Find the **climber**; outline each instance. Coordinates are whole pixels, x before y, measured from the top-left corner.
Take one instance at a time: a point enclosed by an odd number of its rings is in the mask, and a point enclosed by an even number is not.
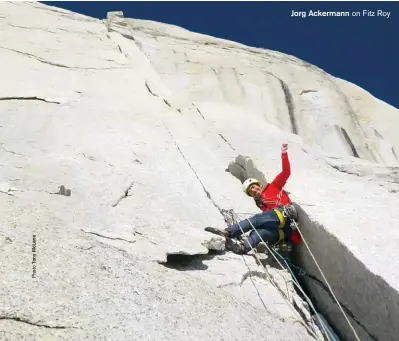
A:
[[[263,212],[292,203],[287,192],[283,190],[283,188],[287,181],[291,173],[290,163],[288,156],[288,144],[283,144],[281,148],[282,170],[272,182],[262,187],[259,180],[251,178],[247,179],[243,184],[244,193],[254,198],[256,204]]]
[[[289,241],[295,244],[300,243],[301,239],[299,233],[293,230],[293,226],[292,221],[298,218],[297,211],[290,199],[287,192],[282,190],[290,175],[290,165],[287,152],[288,148],[288,144],[283,144],[281,150],[282,166],[282,170],[272,182],[262,187],[260,181],[252,178],[247,179],[243,184],[243,191],[249,196],[253,197],[257,205],[263,212],[228,227],[224,230],[216,229],[212,227],[208,227],[204,230],[226,237],[226,248],[234,252],[241,254],[249,252],[251,248],[256,248],[261,241],[259,234],[265,242],[272,245],[280,242]],[[237,240],[242,234],[252,231],[245,241]],[[253,226],[257,231],[253,232]]]

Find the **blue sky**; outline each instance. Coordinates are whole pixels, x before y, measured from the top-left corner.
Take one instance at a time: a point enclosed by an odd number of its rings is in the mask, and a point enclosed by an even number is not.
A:
[[[352,82],[363,88],[376,97],[399,109],[399,2],[220,2],[121,2],[117,1],[101,2],[59,2],[41,2],[46,4],[67,9],[104,20],[108,11],[123,10],[125,17],[152,20],[176,25],[197,32],[239,42],[247,45],[274,50],[293,55],[319,67],[332,75]],[[368,10],[375,12],[375,16],[345,17],[291,17],[292,10],[299,11],[346,11],[350,12]],[[389,18],[376,16],[378,10],[391,13]]]

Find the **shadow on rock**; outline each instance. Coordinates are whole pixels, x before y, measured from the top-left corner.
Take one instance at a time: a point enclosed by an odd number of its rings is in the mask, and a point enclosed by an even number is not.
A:
[[[167,259],[166,262],[159,262],[163,265],[168,268],[177,270],[182,271],[187,271],[204,270],[209,269],[207,265],[202,262],[205,260],[212,260],[216,256],[225,254],[225,251],[210,250],[207,254],[197,254],[193,255],[179,254],[171,254],[167,255]]]
[[[289,261],[287,262],[292,262],[292,254],[289,252],[279,251],[279,255],[273,254],[276,256],[274,257],[268,252],[265,254],[262,253],[258,254],[259,261],[255,256],[256,255],[252,254],[257,264],[258,265],[262,265],[265,267],[269,266],[276,269],[281,270],[282,270],[282,265],[284,269],[286,268],[286,264],[284,260]],[[278,258],[279,262],[275,259]],[[263,255],[260,258],[259,255]]]

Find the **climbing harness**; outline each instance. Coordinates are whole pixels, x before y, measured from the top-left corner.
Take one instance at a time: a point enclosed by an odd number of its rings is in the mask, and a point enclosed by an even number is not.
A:
[[[284,216],[281,212],[280,210],[276,209],[274,210],[278,217],[280,222],[278,230],[279,235],[279,239],[275,245],[274,246],[278,248],[280,251],[287,252],[291,252],[292,250],[292,244],[286,240],[286,237],[283,229],[285,225],[286,221]],[[233,225],[235,219],[233,218],[234,214],[233,210],[221,210],[225,212],[225,213],[222,212],[224,216],[227,214],[230,216],[229,220],[226,220],[226,216],[225,218],[225,222],[226,222],[228,226]],[[254,215],[257,213],[236,213],[236,215],[240,214],[241,215]],[[295,231],[296,227],[294,229],[291,222],[291,228]]]
[[[280,229],[284,227],[286,222],[286,220],[283,214],[278,209],[274,209],[274,211],[277,215],[280,223],[278,227]]]
[[[278,227],[279,238],[278,243],[282,243],[285,239],[285,234],[283,229],[286,223],[286,220],[284,216],[279,209],[274,209],[274,211],[276,214],[278,218],[280,223]]]

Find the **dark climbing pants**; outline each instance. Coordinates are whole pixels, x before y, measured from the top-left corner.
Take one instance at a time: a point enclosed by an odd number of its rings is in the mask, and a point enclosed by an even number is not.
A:
[[[262,239],[270,245],[276,244],[279,240],[278,226],[280,225],[280,221],[275,211],[273,209],[265,212],[257,214],[250,218],[243,220],[236,224],[231,225],[227,229],[230,238],[238,238],[244,233],[251,231],[244,245],[247,252],[251,250],[251,245],[254,249],[261,241],[259,234]],[[290,226],[290,219],[286,218],[286,222],[283,228],[286,238],[293,232]],[[254,232],[250,222],[257,231],[259,233]]]

